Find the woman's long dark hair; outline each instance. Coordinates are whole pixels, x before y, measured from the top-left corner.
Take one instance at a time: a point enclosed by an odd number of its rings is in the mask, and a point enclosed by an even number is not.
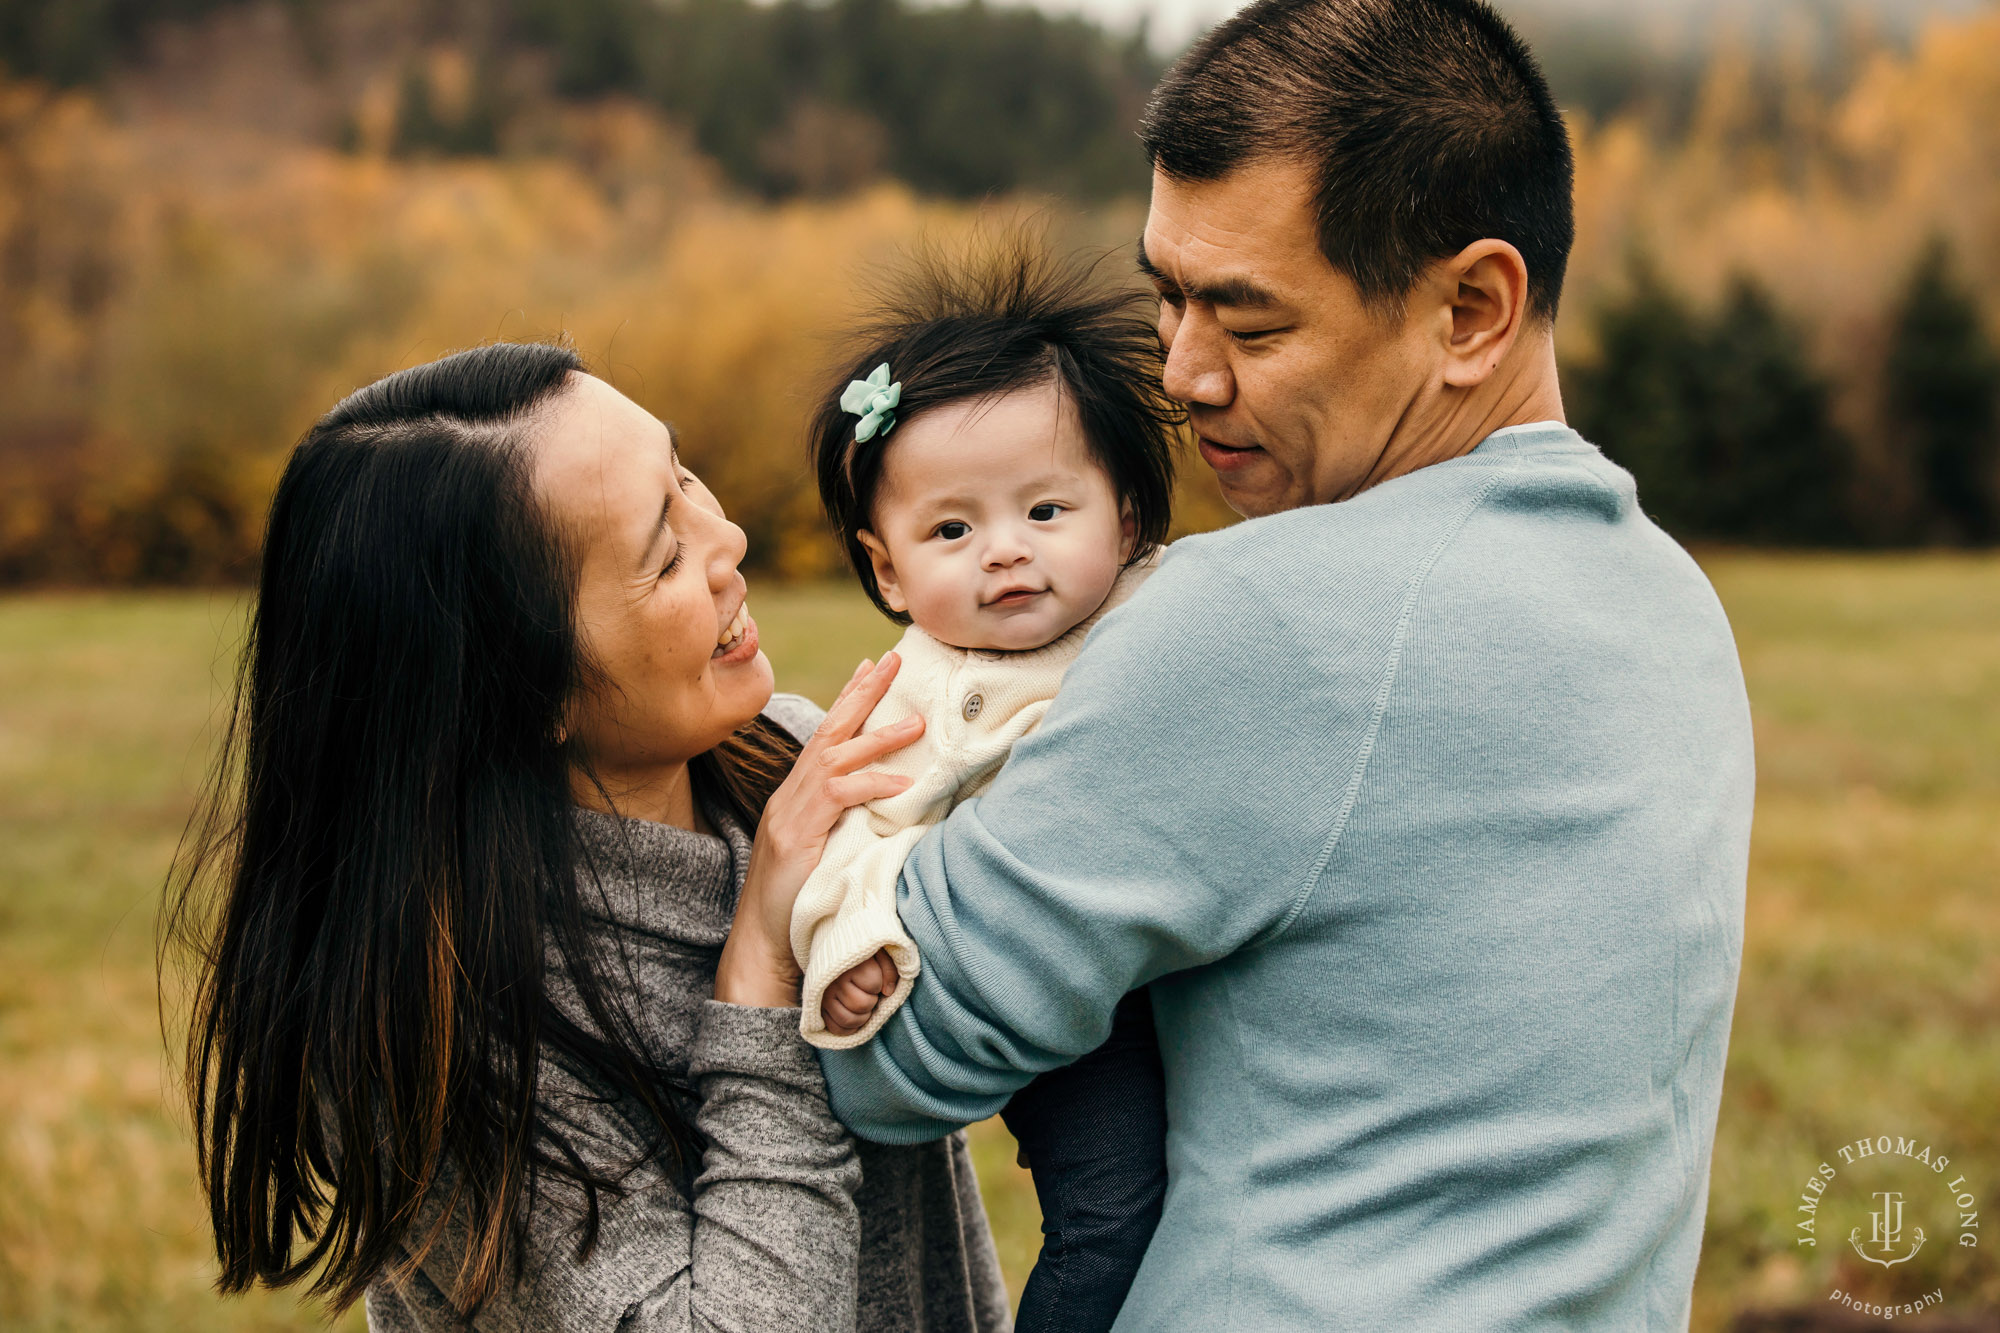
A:
[[[630,1169],[684,1169],[694,1144],[657,1053],[639,1038],[612,974],[617,959],[585,929],[569,753],[561,738],[565,704],[597,681],[578,635],[575,559],[535,497],[525,440],[582,362],[564,346],[499,343],[385,377],[335,406],[298,444],[275,493],[233,711],[218,762],[171,876],[162,961],[193,964],[186,1068],[198,1153],[226,1292],[317,1276],[310,1289],[343,1309],[387,1266],[413,1267],[441,1242],[437,1218],[456,1214],[468,1238],[456,1265],[455,1302],[470,1312],[520,1269],[522,1232],[541,1185],[560,1180],[579,1213],[579,1255],[595,1244],[600,1192],[620,1190]],[[588,1166],[536,1099],[543,1060],[557,1060],[649,1115],[655,1137],[634,1162],[613,1174]],[[693,766],[697,785],[753,823],[798,747],[761,718]],[[548,1001],[550,970],[564,970],[590,1023],[571,1022]]]

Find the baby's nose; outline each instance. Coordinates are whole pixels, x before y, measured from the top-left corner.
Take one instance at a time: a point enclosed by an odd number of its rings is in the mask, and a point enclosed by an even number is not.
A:
[[[1025,562],[1032,557],[1032,546],[1016,533],[994,534],[987,547],[985,554],[985,564],[987,568],[1005,568]]]

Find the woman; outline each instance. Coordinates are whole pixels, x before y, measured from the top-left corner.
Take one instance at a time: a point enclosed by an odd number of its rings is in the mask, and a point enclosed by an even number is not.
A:
[[[737,569],[745,538],[678,458],[672,432],[552,345],[493,345],[390,376],[338,404],[300,443],[275,493],[235,719],[203,819],[175,871],[173,928],[199,960],[188,1064],[198,1145],[226,1292],[306,1278],[339,1309],[365,1294],[371,1329],[416,1330],[477,1325],[518,1329],[1002,1329],[1006,1300],[962,1138],[902,1149],[854,1143],[830,1114],[816,1061],[800,1039],[785,909],[842,808],[899,789],[863,765],[912,741],[920,728],[857,734],[896,666],[864,664],[829,715],[773,692]]]

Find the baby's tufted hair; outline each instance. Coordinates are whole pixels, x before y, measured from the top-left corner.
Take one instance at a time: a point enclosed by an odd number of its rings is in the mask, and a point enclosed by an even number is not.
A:
[[[969,257],[952,258],[931,250],[917,256],[851,336],[852,354],[824,394],[810,426],[810,448],[823,505],[862,584],[879,609],[900,624],[910,620],[885,604],[859,533],[870,530],[884,458],[897,439],[895,430],[856,442],[856,417],[839,406],[842,388],[886,362],[902,388],[896,414],[899,426],[928,410],[966,400],[982,400],[1051,379],[1074,406],[1090,448],[1135,518],[1138,534],[1130,562],[1142,562],[1164,542],[1170,521],[1176,440],[1185,413],[1161,389],[1162,352],[1146,293],[1109,285],[1099,277],[1100,263],[1052,256],[1032,235],[1015,234]]]

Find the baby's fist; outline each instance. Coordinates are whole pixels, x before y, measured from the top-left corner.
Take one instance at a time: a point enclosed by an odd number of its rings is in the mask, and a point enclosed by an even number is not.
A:
[[[900,976],[886,950],[878,950],[872,957],[848,970],[827,987],[822,997],[822,1018],[828,1030],[836,1036],[849,1036],[861,1030],[866,1024],[883,997],[894,993]]]

